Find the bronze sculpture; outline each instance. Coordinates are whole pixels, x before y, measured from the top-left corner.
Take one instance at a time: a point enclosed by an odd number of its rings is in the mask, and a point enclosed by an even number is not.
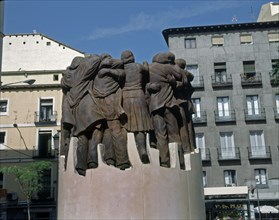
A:
[[[195,147],[195,139],[193,123],[191,117],[193,106],[191,102],[191,96],[194,90],[191,86],[193,75],[185,70],[186,62],[182,59],[175,60],[175,55],[169,52],[156,54],[149,65],[146,61],[142,64],[136,63],[132,51],[127,50],[122,52],[121,59],[112,58],[109,54],[91,55],[84,57],[75,57],[70,65],[66,70],[61,81],[63,95],[61,128],[62,132],[60,155],[65,155],[65,168],[66,166],[70,138],[73,136],[78,138],[76,156],[77,161],[75,169],[81,175],[85,176],[87,169],[98,167],[98,161],[97,148],[98,144],[103,143],[104,147],[103,159],[108,165],[112,165],[122,170],[128,169],[131,165],[129,160],[127,146],[127,132],[134,132],[136,144],[141,161],[146,164],[150,162],[146,146],[146,134],[150,132],[151,145],[159,150],[160,165],[164,167],[170,167],[170,158],[168,145],[171,141],[178,143],[178,150],[181,170],[185,168],[184,161],[184,154],[193,151]]]

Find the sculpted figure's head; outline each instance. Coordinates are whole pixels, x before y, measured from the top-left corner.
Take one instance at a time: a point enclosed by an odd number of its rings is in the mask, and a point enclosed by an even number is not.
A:
[[[181,69],[185,69],[186,65],[186,61],[184,59],[180,58],[175,60],[175,64],[179,66]]]
[[[133,54],[130,50],[126,50],[127,51],[123,51],[121,54],[121,60],[125,63],[123,64],[131,63],[135,62],[135,59]]]
[[[72,60],[71,64],[68,68],[71,70],[76,69],[84,58],[85,57],[78,57],[80,56],[76,57]]]
[[[173,53],[169,52],[165,52],[163,53],[159,53],[154,56],[152,60],[152,62],[154,62],[164,64],[170,64],[168,63],[174,64],[175,56]]]

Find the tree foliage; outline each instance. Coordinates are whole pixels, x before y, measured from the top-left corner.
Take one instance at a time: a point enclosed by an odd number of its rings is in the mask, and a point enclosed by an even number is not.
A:
[[[20,188],[22,192],[26,198],[28,209],[28,219],[30,219],[30,209],[29,205],[32,197],[37,195],[36,194],[43,188],[43,186],[40,181],[43,176],[44,171],[51,168],[51,162],[45,161],[38,161],[40,162],[35,162],[29,163],[26,165],[17,165],[4,167],[0,168],[0,172],[7,174],[9,174],[14,175],[20,186]]]
[[[275,66],[272,70],[271,74],[272,78],[275,82],[275,83],[279,83],[279,60],[277,60],[275,64]]]

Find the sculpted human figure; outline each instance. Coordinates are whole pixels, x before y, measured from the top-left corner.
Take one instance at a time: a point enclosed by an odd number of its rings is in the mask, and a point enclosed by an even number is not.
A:
[[[176,142],[181,146],[181,141],[179,133],[179,130],[176,118],[174,114],[174,110],[178,108],[176,100],[173,94],[173,89],[176,85],[176,81],[172,73],[173,69],[169,63],[169,54],[165,53],[159,53],[153,57],[152,64],[149,65],[149,77],[150,81],[147,86],[150,95],[149,100],[149,110],[152,115],[152,119],[155,133],[157,141],[157,147],[159,151],[160,161],[160,165],[164,167],[170,167],[170,157],[169,152],[168,143],[172,142]]]
[[[80,175],[85,175],[86,169],[89,168],[93,168],[97,167],[97,154],[91,155],[88,150],[91,146],[96,138],[94,136],[92,131],[95,131],[96,126],[99,127],[99,121],[103,120],[103,117],[100,113],[100,111],[93,101],[90,92],[93,86],[93,80],[98,72],[100,64],[102,60],[100,56],[96,55],[91,55],[84,58],[74,58],[70,67],[66,71],[61,81],[62,88],[67,89],[67,92],[63,104],[63,124],[67,123],[67,117],[73,120],[71,123],[72,127],[72,135],[78,138],[76,155],[77,159],[76,167],[75,168]],[[91,162],[93,162],[93,167]]]
[[[121,122],[125,114],[125,113],[121,105],[122,101],[122,97],[121,84],[124,83],[125,78],[125,74],[123,68],[123,61],[121,60],[114,59],[108,54],[102,55],[103,60],[98,73],[94,80],[93,92],[93,97],[94,101],[100,110],[100,112],[105,119],[110,134],[112,139],[112,146],[109,146],[114,148],[115,158],[116,162],[115,165],[122,170],[124,170],[130,167],[130,162],[128,157],[127,144],[127,134],[126,130],[122,127]]]
[[[147,62],[144,62],[143,65],[135,63],[135,59],[133,53],[128,50],[121,53],[121,58],[124,63],[125,78],[125,82],[123,90],[123,107],[127,116],[127,120],[125,124],[126,130],[134,133],[136,143],[140,158],[143,163],[149,163],[149,157],[146,148],[146,132],[153,130],[153,127],[147,104],[146,99],[144,92],[145,85],[143,85],[144,81],[144,77],[148,78],[148,66]]]
[[[194,89],[191,84],[191,82],[194,78],[194,75],[185,69],[186,65],[186,61],[183,59],[176,59],[175,61],[176,65],[180,67],[183,70],[182,75],[183,73],[184,82],[188,82],[183,84],[182,94],[184,95],[184,98],[187,102],[184,104],[182,106],[185,113],[187,123],[188,131],[188,135],[190,147],[186,147],[186,152],[193,152],[196,147],[195,135],[194,126],[192,118],[192,114],[194,113],[194,107],[192,102],[191,97],[194,91]]]

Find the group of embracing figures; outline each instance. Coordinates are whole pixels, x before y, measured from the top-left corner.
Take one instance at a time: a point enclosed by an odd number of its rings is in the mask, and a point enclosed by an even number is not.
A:
[[[85,175],[87,169],[98,167],[98,158],[97,147],[101,142],[104,146],[102,154],[104,162],[123,170],[130,168],[131,164],[128,157],[127,140],[127,132],[133,132],[140,159],[145,164],[150,163],[149,157],[146,147],[146,135],[149,134],[150,146],[159,149],[160,167],[170,167],[170,156],[168,144],[175,141],[178,145],[178,152],[181,169],[185,169],[184,154],[189,153],[195,149],[195,136],[192,119],[193,107],[191,96],[194,90],[190,83],[193,79],[193,75],[185,70],[186,61],[182,59],[175,59],[175,55],[171,52],[159,53],[154,56],[150,65],[146,61],[142,64],[136,63],[133,53],[128,50],[121,53],[121,59],[115,59],[108,54],[96,55],[91,55],[84,57],[75,57],[70,65],[63,74],[61,85],[63,91],[61,145],[60,155],[65,155],[65,166],[66,166],[70,140],[72,136],[77,138],[76,162],[75,169],[81,175]]]

